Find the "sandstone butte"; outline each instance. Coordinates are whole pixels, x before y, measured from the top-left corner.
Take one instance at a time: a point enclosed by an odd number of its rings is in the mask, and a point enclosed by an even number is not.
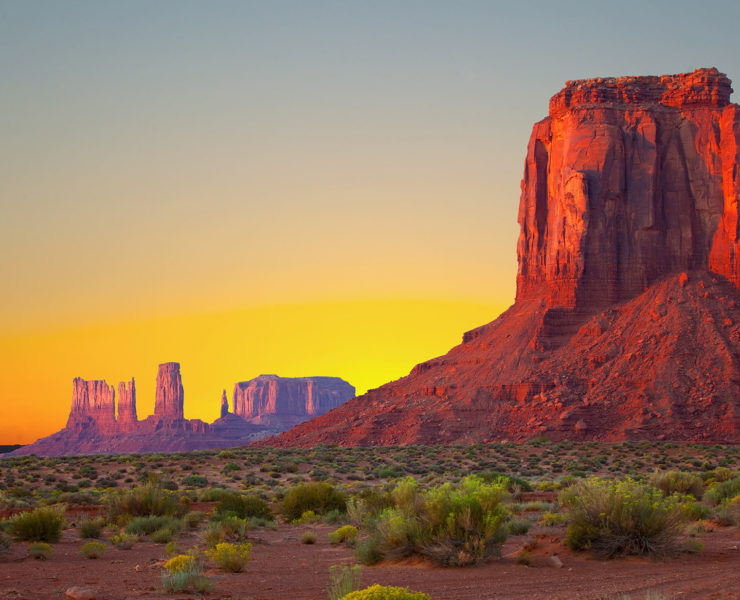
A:
[[[462,343],[444,355],[417,365],[408,376],[366,393],[319,417],[257,444],[274,446],[436,444],[526,440],[542,435],[554,440],[663,440],[740,443],[740,280],[738,210],[740,195],[740,106],[730,103],[731,81],[713,68],[675,75],[572,80],[550,100],[549,115],[534,125],[527,149],[519,208],[518,271],[515,303],[491,323],[464,334]]]
[[[138,452],[167,452],[232,447],[278,432],[337,406],[355,395],[354,388],[339,378],[327,377],[281,378],[274,375],[264,375],[252,380],[236,384],[234,396],[236,414],[229,412],[225,389],[221,401],[221,418],[210,424],[198,419],[185,419],[184,414],[184,391],[179,363],[169,362],[158,366],[154,414],[142,420],[137,418],[135,380],[119,383],[118,417],[116,418],[115,389],[102,380],[74,379],[71,408],[66,427],[58,432],[12,452],[10,456],[34,454],[46,456]]]

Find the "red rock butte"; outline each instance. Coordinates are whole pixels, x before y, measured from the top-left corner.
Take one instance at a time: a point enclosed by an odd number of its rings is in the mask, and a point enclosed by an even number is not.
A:
[[[740,443],[740,282],[738,210],[740,195],[740,106],[730,103],[731,81],[713,67],[677,75],[572,80],[550,100],[549,116],[534,125],[527,149],[519,208],[518,268],[516,302],[496,320],[463,335],[463,343],[444,356],[417,365],[408,376],[385,385],[274,438],[258,443],[277,446],[467,443],[501,440],[523,441],[543,434],[553,439],[606,440],[651,439]]]

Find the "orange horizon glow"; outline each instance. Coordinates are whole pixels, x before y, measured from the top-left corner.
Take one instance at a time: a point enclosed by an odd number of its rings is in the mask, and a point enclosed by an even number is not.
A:
[[[230,401],[234,384],[264,373],[292,376],[328,375],[341,377],[356,387],[358,395],[408,373],[415,364],[438,355],[459,343],[463,332],[494,319],[505,306],[465,301],[382,300],[368,301],[323,302],[258,307],[207,314],[132,320],[70,329],[0,337],[0,361],[12,376],[0,378],[0,443],[31,443],[64,427],[70,408],[73,378],[103,379],[117,387],[118,381],[136,379],[138,416],[141,420],[153,412],[156,373],[159,362],[180,361],[185,393],[185,416],[210,422],[219,417],[221,392],[225,388]]]

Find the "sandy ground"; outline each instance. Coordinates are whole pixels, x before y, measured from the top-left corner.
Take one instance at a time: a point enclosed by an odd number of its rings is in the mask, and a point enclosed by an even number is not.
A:
[[[737,527],[719,529],[701,536],[705,551],[699,555],[686,555],[663,560],[637,559],[597,560],[586,554],[575,554],[562,547],[562,530],[534,530],[528,535],[509,539],[503,548],[502,557],[483,566],[457,569],[436,569],[421,561],[362,567],[362,587],[375,583],[403,586],[428,593],[434,600],[512,599],[574,599],[621,598],[643,599],[648,592],[682,600],[706,598],[740,599],[740,534]],[[80,554],[81,541],[74,530],[68,529],[48,562],[36,561],[26,557],[26,544],[14,544],[11,552],[0,558],[0,599],[48,600],[64,598],[64,591],[74,585],[94,588],[100,600],[147,599],[160,598],[193,599],[192,593],[165,594],[159,590],[164,546],[145,541],[126,551],[110,546],[102,559],[90,560]],[[281,525],[277,531],[259,530],[252,532],[253,558],[243,573],[227,574],[212,569],[206,573],[215,585],[208,598],[239,600],[325,600],[330,566],[354,562],[351,547],[329,545],[328,534],[334,527],[322,524],[314,526]],[[523,544],[537,540],[534,550],[535,560],[531,568],[517,564],[514,557]],[[199,543],[198,534],[183,534],[178,539],[179,548],[186,549]],[[319,538],[315,545],[303,545],[299,539],[307,528],[313,529]],[[553,567],[550,557],[556,553],[563,563],[562,568]]]

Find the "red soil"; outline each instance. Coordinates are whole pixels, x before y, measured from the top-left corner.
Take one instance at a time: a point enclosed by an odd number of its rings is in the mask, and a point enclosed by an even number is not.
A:
[[[427,593],[435,600],[525,599],[538,600],[599,598],[619,594],[629,595],[633,600],[644,598],[647,591],[687,600],[711,598],[724,599],[740,598],[740,536],[737,528],[724,528],[701,536],[706,549],[702,554],[655,561],[648,559],[597,560],[586,554],[574,554],[565,549],[559,539],[563,530],[540,528],[531,535],[510,539],[503,548],[503,557],[483,566],[458,569],[439,569],[419,561],[402,564],[386,564],[362,568],[362,584],[398,585]],[[126,552],[109,546],[104,558],[92,561],[80,555],[81,542],[73,530],[67,530],[50,561],[40,562],[27,558],[25,544],[15,544],[11,553],[0,560],[0,599],[58,600],[66,589],[75,585],[93,588],[102,600],[167,598],[177,600],[193,598],[192,594],[165,594],[158,591],[165,547],[144,541]],[[208,598],[250,600],[325,600],[329,566],[354,562],[351,548],[329,545],[327,535],[333,528],[324,524],[311,527],[319,536],[316,545],[301,545],[300,536],[307,528],[281,525],[278,531],[253,531],[253,559],[243,573],[227,574],[216,571],[206,572],[216,587]],[[516,564],[515,555],[525,542],[536,539],[540,536],[534,549],[535,561],[531,568]],[[178,537],[179,547],[186,549],[200,542],[194,533]],[[556,553],[563,563],[562,569],[552,566],[548,558]]]

